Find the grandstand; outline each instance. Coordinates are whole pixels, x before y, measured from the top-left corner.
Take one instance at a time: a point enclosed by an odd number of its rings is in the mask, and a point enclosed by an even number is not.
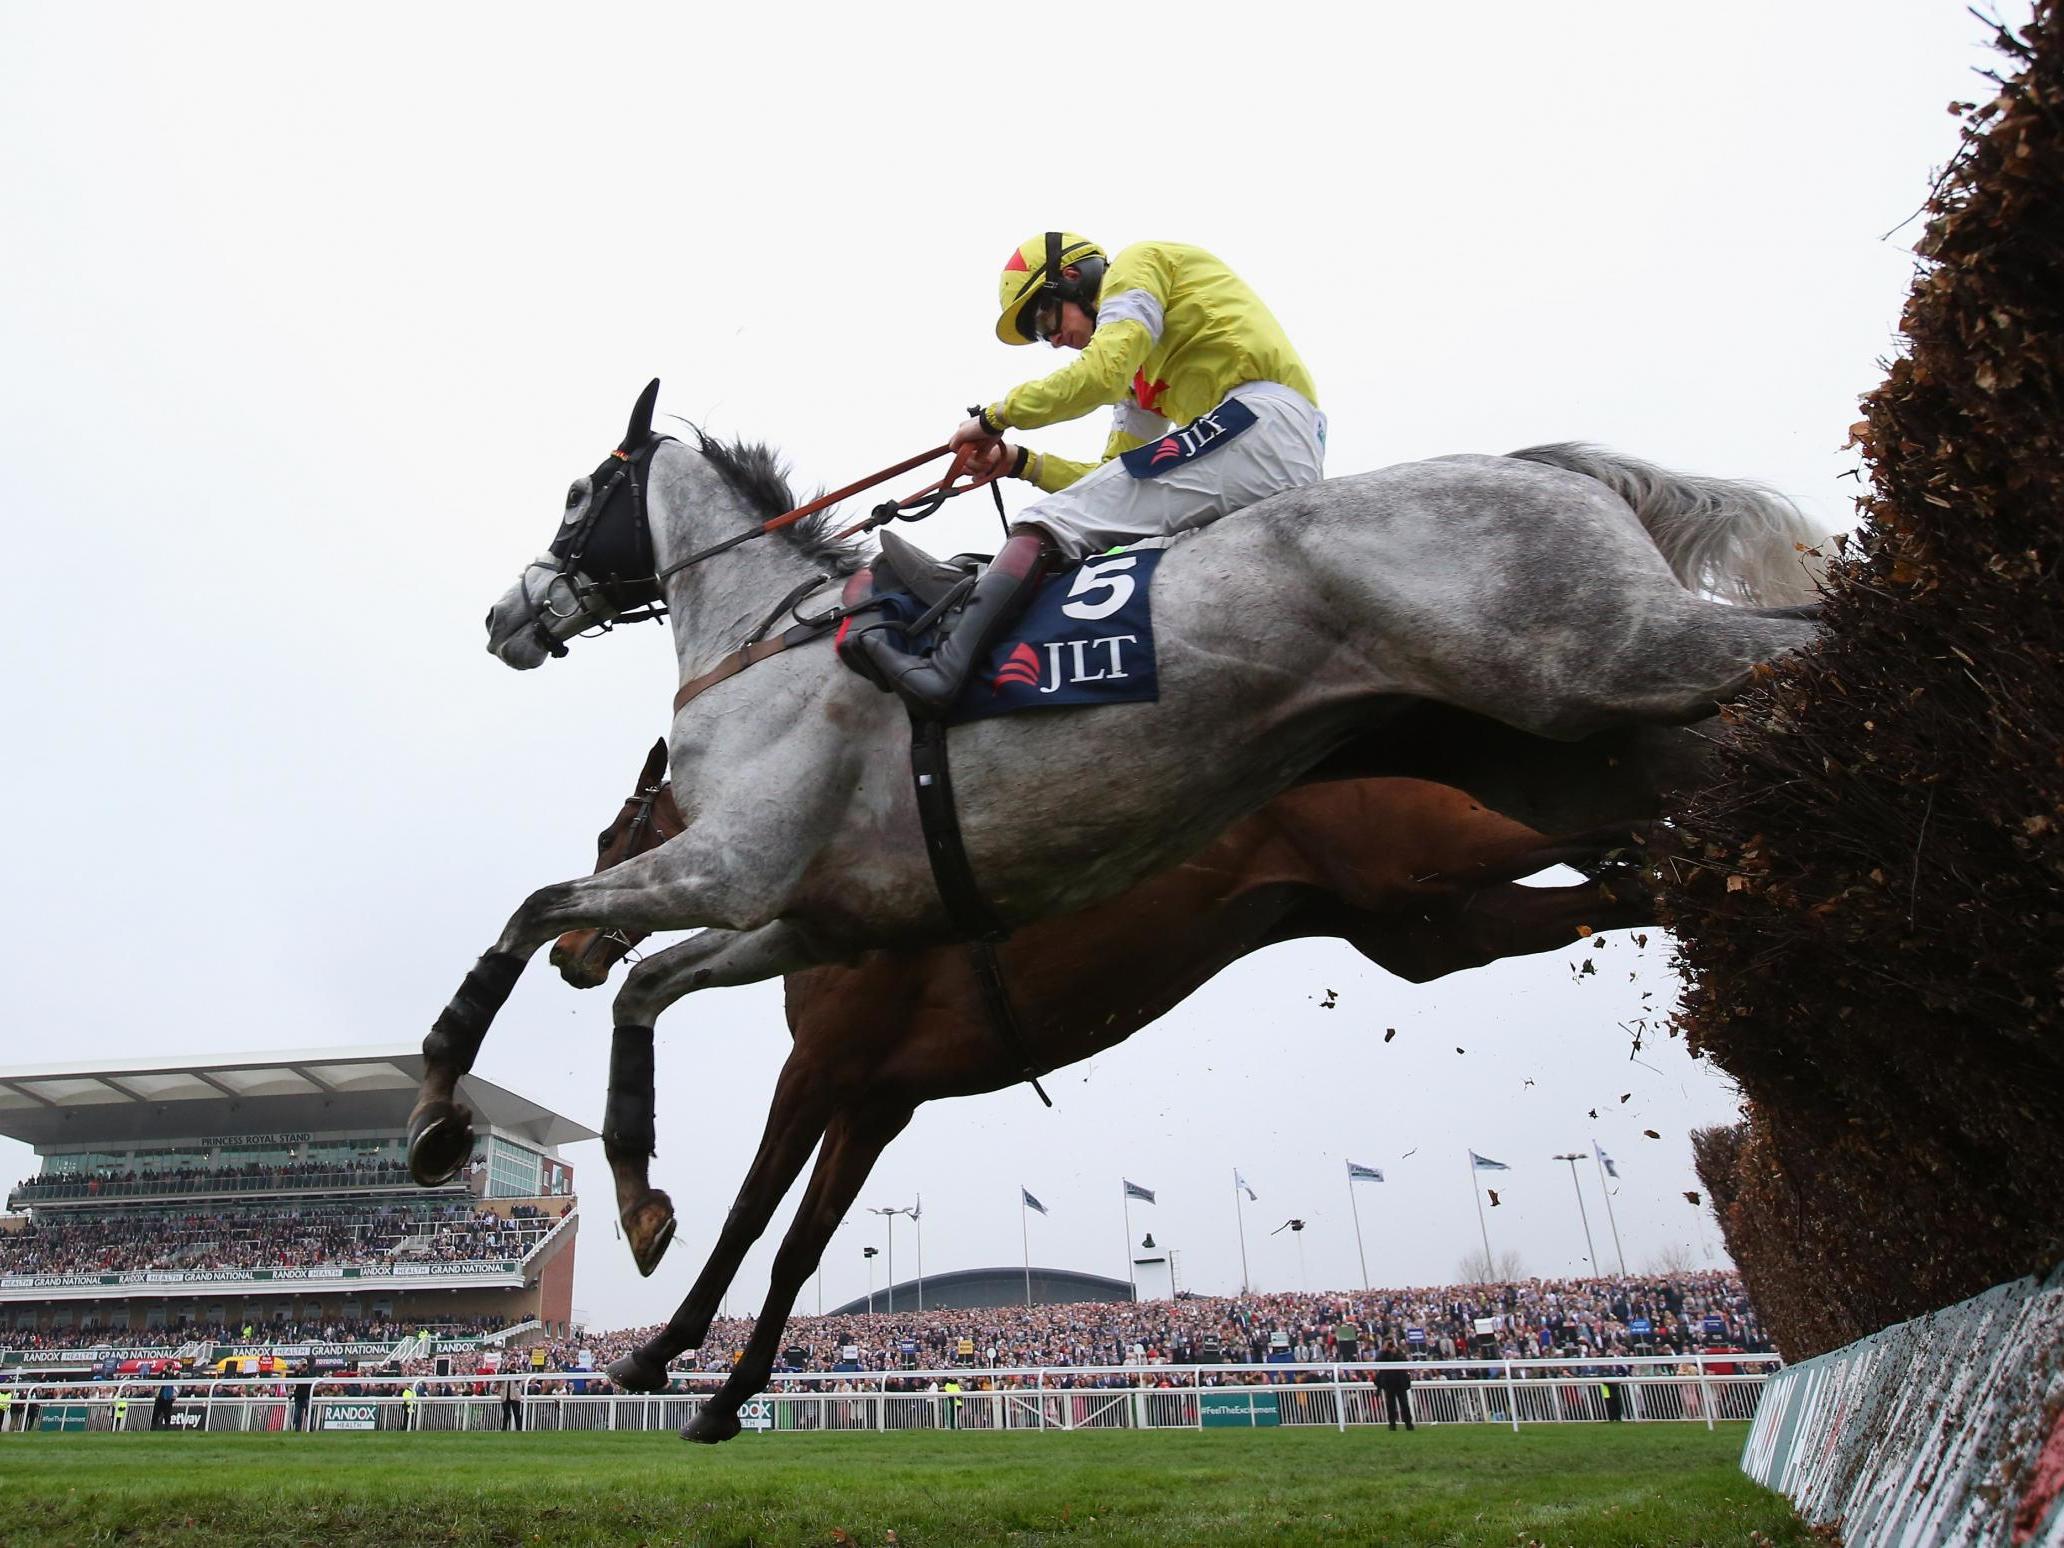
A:
[[[26,1067],[0,1072],[0,1133],[36,1148],[39,1171],[10,1191],[0,1233],[0,1360],[20,1371],[178,1358],[190,1366],[281,1356],[320,1370],[457,1351],[519,1331],[561,1337],[570,1330],[578,1212],[572,1172],[559,1147],[596,1136],[580,1123],[474,1075],[461,1081],[461,1097],[474,1109],[478,1148],[470,1166],[444,1188],[417,1189],[406,1171],[404,1128],[423,1065],[417,1048],[307,1051],[234,1057]]]

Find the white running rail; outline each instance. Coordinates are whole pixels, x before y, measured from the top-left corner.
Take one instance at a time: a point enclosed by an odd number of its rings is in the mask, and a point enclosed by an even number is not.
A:
[[[1385,1423],[1385,1402],[1374,1381],[1384,1365],[1361,1364],[781,1373],[741,1413],[748,1428],[781,1431],[1162,1429],[1373,1426]],[[684,1426],[722,1382],[721,1373],[676,1373],[673,1391],[649,1397],[617,1393],[599,1372],[510,1372],[490,1375],[222,1380],[180,1383],[169,1427],[221,1431],[362,1429],[480,1430],[514,1424],[505,1394],[529,1429],[651,1431]],[[1717,1357],[1638,1357],[1614,1363],[1614,1375],[1587,1361],[1411,1362],[1409,1408],[1414,1424],[1522,1425],[1609,1421],[1616,1399],[1623,1420],[1638,1423],[1717,1423],[1752,1419],[1765,1383],[1782,1363],[1776,1355],[1729,1354]],[[129,1398],[124,1428],[149,1429],[159,1381],[135,1380],[123,1383],[19,1382],[12,1386],[11,1428],[111,1429],[117,1397]],[[940,1390],[950,1378],[964,1385],[957,1395]]]

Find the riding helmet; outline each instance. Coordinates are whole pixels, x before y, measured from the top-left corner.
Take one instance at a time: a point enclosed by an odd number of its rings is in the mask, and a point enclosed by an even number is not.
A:
[[[1000,316],[996,325],[996,336],[1007,344],[1020,345],[1035,342],[1034,319],[1039,305],[1050,297],[1092,307],[1099,291],[1108,256],[1100,246],[1077,233],[1049,231],[1024,241],[1014,251],[1002,270],[999,291]],[[1070,266],[1078,268],[1079,277],[1070,279],[1061,271]]]

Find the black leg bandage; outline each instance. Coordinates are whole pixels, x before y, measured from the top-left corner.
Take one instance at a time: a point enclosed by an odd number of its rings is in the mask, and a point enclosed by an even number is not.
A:
[[[606,1155],[646,1158],[656,1154],[654,1107],[654,1031],[652,1027],[625,1026],[614,1029],[611,1048],[610,1071],[603,1135]]]
[[[469,1072],[487,1031],[524,969],[525,959],[513,953],[489,952],[478,960],[445,1010],[439,1015],[423,1044],[424,1057],[430,1065],[448,1067],[458,1074]]]

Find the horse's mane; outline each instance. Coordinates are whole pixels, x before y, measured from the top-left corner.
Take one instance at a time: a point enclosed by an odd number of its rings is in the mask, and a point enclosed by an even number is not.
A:
[[[766,519],[785,513],[797,505],[778,451],[765,443],[723,440],[690,423],[700,450],[736,494]],[[861,568],[866,556],[853,540],[840,541],[835,537],[837,508],[833,507],[779,530],[779,535],[801,550],[806,557],[828,569],[833,575],[848,575]]]

